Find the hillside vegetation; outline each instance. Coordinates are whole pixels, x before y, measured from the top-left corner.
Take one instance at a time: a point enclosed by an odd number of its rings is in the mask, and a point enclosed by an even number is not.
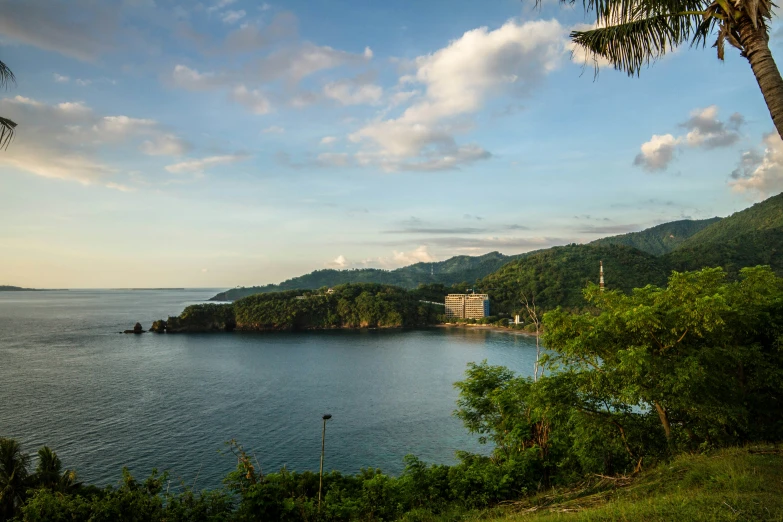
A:
[[[780,229],[783,225],[783,193],[782,193],[734,214],[715,223],[693,235],[685,244],[690,247],[705,244],[715,244],[738,239],[751,232],[774,229]]]
[[[381,328],[426,326],[439,322],[444,309],[421,301],[432,299],[433,291],[442,297],[438,288],[426,287],[412,292],[395,286],[366,283],[353,283],[335,286],[330,293],[325,288],[316,292],[294,290],[251,295],[229,304],[202,304],[188,306],[178,317],[170,317],[165,322],[165,331],[170,333],[241,330],[254,331],[353,328]]]
[[[574,308],[584,306],[583,288],[590,282],[597,282],[599,263],[603,260],[607,287],[627,292],[634,288],[652,284],[661,285],[665,283],[668,273],[667,267],[659,258],[631,247],[618,245],[595,246],[574,244],[540,251],[520,258],[504,265],[501,269],[479,281],[476,286],[490,295],[493,311],[512,311],[519,308],[521,295],[526,295],[529,300],[535,299],[536,305],[544,309],[550,309],[559,306]]]
[[[632,247],[647,253],[658,256],[669,253],[684,243],[697,233],[714,223],[718,222],[721,218],[716,217],[711,219],[699,220],[682,220],[665,223],[642,231],[624,234],[596,240],[589,244],[598,246],[617,245]]]
[[[423,284],[438,284],[451,285],[463,282],[473,282],[493,272],[517,256],[507,256],[494,251],[481,256],[456,256],[444,261],[431,263],[419,263],[393,270],[371,269],[336,270],[332,269],[317,270],[308,274],[290,279],[278,284],[272,284],[264,286],[244,287],[227,290],[216,295],[210,300],[217,301],[232,301],[249,295],[290,290],[310,290],[350,283],[372,283],[397,286],[403,288],[413,289]]]

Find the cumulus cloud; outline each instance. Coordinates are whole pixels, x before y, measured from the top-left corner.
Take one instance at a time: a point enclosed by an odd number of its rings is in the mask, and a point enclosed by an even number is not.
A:
[[[767,197],[783,191],[783,142],[777,133],[773,132],[765,136],[762,144],[764,148],[763,153],[754,149],[746,151],[742,154],[739,166],[732,172],[729,184],[735,192],[750,193],[762,197]]]
[[[564,29],[556,20],[519,23],[513,20],[492,31],[485,27],[466,32],[463,36],[436,52],[416,58],[414,62],[415,73],[401,78],[400,85],[418,84],[425,92],[397,118],[374,121],[351,135],[351,141],[365,144],[366,149],[356,156],[360,163],[377,165],[387,170],[436,170],[449,169],[490,157],[489,153],[476,144],[460,145],[453,136],[461,127],[455,124],[456,118],[469,116],[481,109],[487,97],[508,94],[520,96],[529,93],[549,73],[559,66],[564,50]]]
[[[277,126],[271,126],[262,130],[262,133],[269,134],[281,134],[285,133],[285,129],[281,127]]]
[[[234,88],[231,94],[231,99],[249,109],[252,113],[261,115],[266,114],[271,111],[271,104],[267,96],[258,90],[250,90],[245,87],[245,85],[239,85]]]
[[[676,148],[681,140],[670,134],[664,135],[653,135],[650,141],[642,144],[640,153],[636,157],[633,164],[651,172],[665,170],[669,165],[673,159]]]
[[[166,166],[165,170],[171,173],[179,174],[184,173],[201,173],[208,169],[216,166],[230,164],[247,159],[247,155],[241,154],[230,154],[228,155],[223,155],[211,156],[193,160],[186,161]]]
[[[344,255],[340,255],[326,265],[329,267],[339,269],[345,268],[351,264],[349,262]]]
[[[24,122],[24,129],[18,132],[12,146],[0,156],[0,162],[20,170],[44,177],[75,181],[86,185],[95,184],[119,190],[130,189],[119,178],[123,174],[121,169],[108,164],[100,158],[100,153],[113,148],[137,144],[144,150],[146,141],[150,141],[149,150],[163,153],[163,149],[156,149],[156,145],[165,145],[167,140],[177,140],[176,136],[164,133],[154,120],[117,115],[105,116],[97,114],[82,102],[43,103],[30,98],[16,96],[0,100],[0,114],[13,120]]]
[[[400,266],[404,266],[416,263],[423,262],[428,263],[437,261],[437,258],[431,253],[430,253],[427,245],[421,245],[412,251],[404,252],[393,251],[392,262]]]
[[[727,124],[717,119],[718,107],[713,105],[703,109],[698,109],[692,112],[688,120],[679,125],[689,131],[684,138],[689,146],[710,149],[725,147],[735,144],[740,139],[739,129],[744,122],[744,117],[738,113],[732,114]]]
[[[337,138],[333,136],[324,136],[319,142],[323,145],[330,145],[336,142]]]
[[[58,83],[68,83],[71,79],[67,76],[62,75],[55,73],[54,72],[53,77],[55,82]]]
[[[688,120],[682,122],[678,126],[688,131],[685,135],[675,136],[671,134],[659,135],[653,135],[649,141],[642,144],[640,153],[635,157],[634,165],[639,166],[650,172],[666,170],[673,159],[678,149],[684,147],[710,149],[729,147],[738,142],[740,138],[740,129],[744,122],[744,117],[738,113],[731,114],[727,123],[718,119],[718,108],[715,104],[706,108],[692,111]]]

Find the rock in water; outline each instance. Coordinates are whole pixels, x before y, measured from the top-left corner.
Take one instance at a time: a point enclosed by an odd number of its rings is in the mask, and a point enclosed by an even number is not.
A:
[[[142,326],[139,322],[137,322],[132,330],[125,330],[124,333],[129,334],[140,334],[144,333],[144,330]]]

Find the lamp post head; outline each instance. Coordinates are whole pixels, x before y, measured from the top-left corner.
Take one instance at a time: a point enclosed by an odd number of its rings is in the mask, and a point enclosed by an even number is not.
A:
[[[322,420],[328,420],[332,418],[332,415],[330,414],[324,414],[322,418],[324,419]]]

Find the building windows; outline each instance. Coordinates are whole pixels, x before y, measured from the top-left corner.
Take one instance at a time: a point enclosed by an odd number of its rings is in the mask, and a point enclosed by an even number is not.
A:
[[[487,294],[448,294],[445,299],[445,312],[447,318],[477,319],[489,316],[489,299]]]

